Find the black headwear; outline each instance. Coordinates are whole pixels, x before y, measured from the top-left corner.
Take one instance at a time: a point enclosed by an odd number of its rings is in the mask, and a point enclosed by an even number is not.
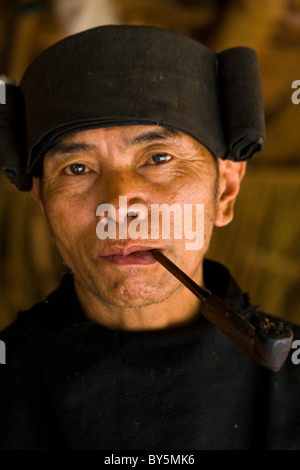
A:
[[[163,125],[177,129],[193,137],[200,142],[215,156],[236,161],[248,160],[254,153],[262,150],[265,140],[264,110],[258,63],[255,51],[249,48],[241,47],[226,50],[218,55],[202,44],[183,35],[158,28],[139,26],[101,26],[67,37],[42,53],[27,69],[19,86],[7,85],[6,104],[0,104],[0,167],[20,190],[30,190],[32,175],[38,174],[44,153],[56,139],[68,133],[101,127],[141,124]]]

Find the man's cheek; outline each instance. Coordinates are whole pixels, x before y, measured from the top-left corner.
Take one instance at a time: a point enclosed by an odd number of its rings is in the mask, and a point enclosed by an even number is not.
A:
[[[77,233],[81,233],[86,227],[92,223],[96,224],[96,218],[94,213],[90,210],[87,202],[83,201],[68,201],[67,197],[62,200],[51,201],[45,208],[48,219],[55,230],[70,233],[75,230]]]

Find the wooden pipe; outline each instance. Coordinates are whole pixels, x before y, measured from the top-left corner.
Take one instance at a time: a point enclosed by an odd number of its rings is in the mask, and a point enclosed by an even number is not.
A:
[[[161,252],[157,250],[151,250],[155,259],[201,300],[200,313],[209,321],[222,331],[231,340],[254,360],[271,371],[276,372],[280,370],[287,357],[291,347],[293,336],[292,330],[282,321],[267,317],[255,326],[229,306],[220,298],[211,294],[208,290],[203,288],[197,284]]]

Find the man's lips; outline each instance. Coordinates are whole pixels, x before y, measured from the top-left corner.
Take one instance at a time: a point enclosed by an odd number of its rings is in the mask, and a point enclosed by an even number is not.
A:
[[[152,249],[157,249],[157,247],[139,246],[115,247],[108,248],[103,251],[96,257],[112,263],[122,265],[147,265],[157,263],[151,252]]]
[[[151,253],[152,252],[148,250],[146,251],[142,251],[134,252],[130,254],[126,255],[111,255],[100,258],[107,260],[106,261],[116,264],[123,265],[134,265],[132,264],[139,265],[145,265],[154,264],[156,261]]]

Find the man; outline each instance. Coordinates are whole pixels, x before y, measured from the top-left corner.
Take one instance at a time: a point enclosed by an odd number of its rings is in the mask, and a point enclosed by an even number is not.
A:
[[[255,325],[261,317],[223,266],[204,259],[214,227],[230,223],[247,160],[264,145],[263,109],[257,62],[253,51],[242,48],[226,51],[218,56],[199,43],[175,33],[147,27],[109,26],[97,28],[67,38],[44,52],[26,71],[20,86],[7,90],[12,103],[2,120],[11,124],[3,131],[2,169],[21,190],[30,190],[47,219],[52,238],[70,271],[57,290],[43,302],[20,314],[16,322],[0,335],[6,346],[7,362],[1,369],[0,441],[2,449],[136,450],[299,449],[299,404],[295,392],[299,382],[299,372],[289,357],[279,373],[271,372],[254,361],[200,314],[201,301],[155,260],[152,249],[160,250],[199,285],[222,298]],[[197,210],[190,213],[192,232],[196,234],[202,220],[203,241],[196,249],[187,249],[188,234],[184,230],[177,237],[178,220],[169,212],[170,237],[163,237],[161,224],[152,224],[156,214],[151,209],[162,205],[166,208],[204,207],[203,219],[197,217]],[[142,236],[128,229],[137,221]],[[27,128],[25,141],[13,138],[25,131],[25,119]]]

